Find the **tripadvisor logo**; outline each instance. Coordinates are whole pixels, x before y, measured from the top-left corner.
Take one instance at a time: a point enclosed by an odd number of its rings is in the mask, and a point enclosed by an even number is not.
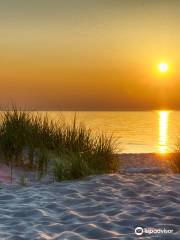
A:
[[[162,228],[164,229],[158,228],[148,228],[136,227],[135,230],[135,234],[139,236],[140,236],[144,233],[149,234],[168,234],[173,233],[174,230],[170,229],[168,229]]]
[[[135,230],[135,234],[140,236],[141,235],[142,235],[144,231],[142,227],[136,227]]]

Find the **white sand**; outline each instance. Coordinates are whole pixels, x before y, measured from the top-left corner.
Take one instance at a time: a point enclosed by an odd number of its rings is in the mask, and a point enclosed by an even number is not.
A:
[[[102,239],[111,240],[158,239],[169,240],[180,239],[180,174],[121,174],[94,176],[80,181],[69,181],[51,184],[34,184],[33,186],[23,187],[19,185],[2,185],[0,192],[0,239],[17,240],[55,239],[72,240]],[[174,230],[173,234],[154,234],[156,235],[143,234],[141,237],[134,234],[134,230],[137,226],[142,227],[151,227]],[[134,167],[138,167],[135,163]]]

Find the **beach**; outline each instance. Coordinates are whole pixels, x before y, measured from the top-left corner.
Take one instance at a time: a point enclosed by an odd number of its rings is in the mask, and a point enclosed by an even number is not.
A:
[[[180,0],[153,1],[137,0],[98,0],[85,0],[33,1],[11,0],[9,1],[0,1],[1,30],[0,47],[1,51],[0,90],[0,240],[180,240],[180,53],[179,49],[180,35]]]
[[[1,183],[0,206],[0,239],[22,239],[26,240],[31,239],[57,239],[61,240],[72,239],[81,239],[85,240],[92,239],[101,239],[108,240],[125,239],[129,240],[138,239],[172,239],[179,239],[180,231],[180,213],[179,209],[180,199],[180,174],[164,173],[153,173],[154,169],[152,169],[152,173],[129,173],[125,167],[127,173],[107,174],[87,177],[79,180],[56,182],[41,182],[32,183],[24,187],[16,182],[12,185],[7,183]],[[152,234],[144,233],[140,236],[135,235],[135,227],[162,229],[170,230],[171,233]],[[138,155],[132,155],[131,158],[137,158]],[[143,165],[142,171],[145,170]],[[126,155],[129,159],[130,155]]]

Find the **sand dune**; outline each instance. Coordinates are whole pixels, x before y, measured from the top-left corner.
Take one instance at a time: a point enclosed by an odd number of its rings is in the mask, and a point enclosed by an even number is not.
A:
[[[167,240],[179,239],[180,233],[180,175],[162,174],[152,175],[146,174],[120,175],[105,175],[92,177],[79,181],[69,181],[60,183],[48,184],[37,184],[33,186],[26,187],[14,186],[2,186],[0,197],[0,239],[9,239],[13,240],[30,239],[34,240],[39,239],[57,239],[61,240],[70,239],[75,240],[80,239],[84,240],[89,239],[104,239],[108,240],[125,239],[129,240],[140,239],[169,239]],[[171,234],[161,234],[151,235],[146,233],[141,236],[136,236],[134,231],[137,226],[142,227],[150,227],[171,229],[175,232]]]

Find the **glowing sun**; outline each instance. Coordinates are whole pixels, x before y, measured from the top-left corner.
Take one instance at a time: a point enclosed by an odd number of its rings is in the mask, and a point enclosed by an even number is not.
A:
[[[168,71],[169,67],[167,63],[163,62],[162,62],[158,64],[158,70],[162,73],[166,73]]]

